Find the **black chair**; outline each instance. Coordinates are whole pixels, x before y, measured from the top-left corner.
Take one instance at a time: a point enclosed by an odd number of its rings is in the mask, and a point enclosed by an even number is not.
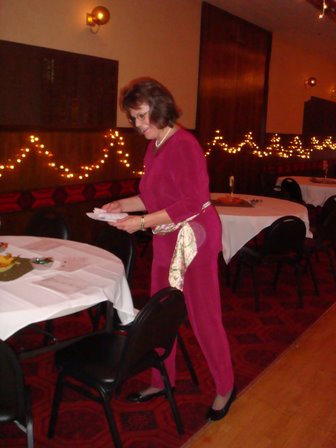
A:
[[[29,222],[24,232],[26,235],[56,238],[63,239],[69,239],[70,232],[69,227],[64,216],[59,212],[53,209],[41,209],[36,212],[32,217]]]
[[[152,230],[150,229],[145,229],[145,231],[139,231],[135,233],[135,235],[137,242],[142,248],[140,252],[140,256],[143,257],[148,249],[152,242]]]
[[[321,209],[318,218],[317,229],[322,226],[325,220],[330,214],[332,212],[336,210],[336,195],[332,195],[326,200]]]
[[[131,288],[132,273],[134,269],[136,249],[135,239],[132,234],[127,233],[105,223],[101,223],[102,227],[93,240],[93,244],[104,249],[109,251],[117,256],[123,262],[127,279]],[[186,346],[180,332],[177,336],[177,341],[188,369],[192,378],[193,383],[197,386],[199,385],[199,381],[191,360]],[[88,310],[93,326],[94,331],[98,329],[100,320],[103,315],[106,314],[106,303],[103,302],[95,307]],[[144,301],[133,298],[135,308],[140,309],[144,306]],[[115,315],[114,327],[119,327],[120,321],[116,313]]]
[[[96,246],[104,249],[114,254],[123,262],[128,283],[131,284],[131,280],[134,266],[136,249],[135,248],[135,241],[133,235],[125,231],[120,230],[112,226],[110,226],[105,223],[100,223],[102,226],[93,239],[92,244]]]
[[[33,431],[33,422],[31,408],[30,392],[28,386],[25,385],[22,371],[19,359],[7,343],[0,341],[0,423],[14,422],[26,433],[27,439],[27,444],[28,448],[33,448],[34,444]]]
[[[195,386],[199,387],[199,380],[191,359],[186,345],[179,329],[177,336],[177,344],[180,349],[185,363],[190,374],[192,380]],[[134,307],[139,310],[142,309],[147,300],[146,299],[144,304],[144,298],[133,298]],[[116,328],[123,331],[127,331],[128,325],[124,326],[116,324]]]
[[[195,386],[199,387],[199,380],[191,359],[186,345],[179,329],[177,336],[177,342],[178,346],[181,351],[184,361],[190,374],[192,380]],[[133,297],[134,307],[139,310],[143,308],[147,300],[146,298]],[[127,331],[127,326],[120,326],[119,329],[124,330],[122,331]]]
[[[281,184],[281,192],[285,199],[299,203],[305,206],[307,209],[309,217],[310,225],[314,226],[317,221],[318,223],[319,215],[319,208],[311,204],[307,203],[303,200],[302,194],[300,186],[296,180],[292,178],[288,177],[283,180]]]
[[[296,181],[295,179],[288,177],[284,179],[283,179],[281,183],[281,189],[285,197],[289,200],[303,204],[304,204],[304,202],[302,196],[301,189],[299,185]]]
[[[91,335],[56,353],[55,361],[60,370],[55,391],[48,433],[49,438],[53,437],[55,429],[59,407],[62,399],[63,387],[67,386],[81,393],[88,398],[100,403],[104,409],[114,444],[118,448],[122,445],[111,407],[109,402],[114,395],[118,395],[123,384],[126,380],[150,368],[155,368],[160,371],[165,385],[165,390],[175,422],[178,433],[183,434],[184,430],[167,373],[165,368],[164,361],[171,352],[179,327],[186,317],[186,309],[183,293],[174,288],[166,288],[152,296],[130,326],[127,332],[97,333]]]
[[[298,306],[303,308],[303,296],[301,286],[301,272],[303,259],[305,260],[310,272],[314,286],[316,295],[320,294],[319,293],[314,271],[309,256],[305,256],[304,247],[306,228],[304,222],[299,218],[295,216],[285,216],[278,219],[264,231],[264,240],[261,244],[250,246],[244,246],[238,253],[237,267],[233,287],[235,293],[239,284],[242,270],[244,266],[250,268],[252,276],[256,311],[260,310],[259,295],[256,272],[256,266],[263,264],[272,264],[277,266],[273,282],[273,289],[276,288],[280,273],[283,265],[289,265],[294,268],[298,297]]]
[[[134,266],[136,250],[135,245],[135,241],[133,235],[109,225],[105,223],[100,223],[101,227],[93,239],[92,244],[96,246],[104,249],[116,255],[123,263],[127,280],[130,286]],[[94,330],[98,329],[101,318],[106,312],[106,303],[101,303],[93,308],[88,309],[89,314]],[[117,318],[117,314],[115,314],[116,320]]]
[[[331,203],[327,205],[325,211],[322,207],[322,213],[323,219],[318,226],[316,230],[313,238],[306,238],[305,243],[305,250],[309,258],[314,255],[318,258],[319,252],[325,252],[328,258],[330,270],[336,282],[336,272],[334,258],[336,251],[336,203]]]

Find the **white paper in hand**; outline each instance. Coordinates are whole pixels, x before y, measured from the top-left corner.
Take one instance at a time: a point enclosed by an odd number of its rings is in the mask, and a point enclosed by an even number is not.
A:
[[[98,208],[94,208],[94,210],[95,211],[86,213],[88,217],[89,217],[96,220],[110,222],[114,222],[124,218],[129,215],[126,213],[107,213],[106,210]]]

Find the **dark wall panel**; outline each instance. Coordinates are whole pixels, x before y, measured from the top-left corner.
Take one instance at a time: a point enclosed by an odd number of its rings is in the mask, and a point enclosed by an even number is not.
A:
[[[331,101],[323,99],[316,97],[311,97],[311,99],[305,102],[304,107],[303,132],[303,136],[331,136],[336,134],[336,102]]]
[[[262,142],[265,131],[267,95],[268,70],[271,47],[271,33],[230,14],[205,2],[202,9],[202,22],[200,52],[199,86],[198,95],[197,132],[200,139],[203,144],[213,137],[214,130],[219,128],[223,131],[225,141],[232,143],[239,141],[246,132],[252,131],[257,141]]]
[[[118,62],[113,60],[6,41],[0,41],[0,58],[1,62],[0,79],[0,129],[35,130],[92,130],[105,129],[116,125],[117,96],[118,84]]]

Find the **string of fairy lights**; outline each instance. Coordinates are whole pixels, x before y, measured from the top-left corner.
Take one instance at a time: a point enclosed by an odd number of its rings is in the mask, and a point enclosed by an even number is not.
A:
[[[23,164],[28,157],[34,152],[42,158],[46,159],[48,168],[57,172],[62,177],[66,179],[74,179],[83,180],[88,178],[96,171],[101,170],[111,156],[112,150],[117,157],[117,162],[131,171],[135,175],[142,176],[142,171],[131,169],[130,155],[125,148],[124,139],[118,131],[109,130],[104,136],[105,141],[103,147],[97,150],[97,157],[95,162],[88,164],[82,164],[76,167],[72,167],[62,161],[58,161],[54,151],[46,148],[44,144],[40,142],[40,138],[35,135],[30,135],[28,144],[24,147],[19,149],[13,157],[2,163],[0,161],[0,177],[3,177],[6,172],[13,171]]]
[[[103,147],[97,149],[97,157],[95,162],[88,164],[82,164],[78,166],[70,166],[57,158],[54,151],[49,148],[46,148],[37,135],[30,135],[26,146],[19,149],[14,156],[3,162],[0,161],[0,178],[5,176],[8,173],[20,167],[29,157],[33,153],[46,160],[46,167],[57,172],[62,178],[71,180],[75,179],[82,180],[87,179],[95,172],[102,169],[114,153],[116,157],[117,162],[134,175],[141,176],[144,171],[135,169],[131,160],[130,154],[126,147],[124,139],[120,132],[115,130],[109,130],[104,136],[104,143]],[[336,151],[336,143],[332,137],[327,137],[319,140],[316,136],[311,138],[309,148],[304,146],[299,136],[293,137],[289,144],[285,145],[281,142],[281,138],[278,134],[274,134],[265,148],[260,148],[254,140],[252,132],[248,132],[240,143],[234,146],[227,145],[220,130],[216,130],[213,139],[206,144],[206,156],[209,156],[214,149],[221,150],[233,155],[243,152],[258,157],[271,157],[294,158],[309,159],[314,151],[318,151],[327,150]]]
[[[253,137],[252,132],[248,132],[244,137],[243,141],[237,145],[231,146],[225,142],[220,130],[216,130],[213,139],[206,144],[206,156],[209,156],[213,149],[219,149],[231,154],[236,154],[244,151],[245,153],[259,157],[271,157],[310,159],[311,155],[314,151],[318,151],[327,150],[336,151],[336,143],[332,137],[327,137],[323,139],[319,139],[316,137],[311,137],[309,146],[305,148],[299,136],[294,136],[286,146],[281,141],[281,137],[277,134],[272,135],[269,142],[265,148],[260,148],[254,140]]]

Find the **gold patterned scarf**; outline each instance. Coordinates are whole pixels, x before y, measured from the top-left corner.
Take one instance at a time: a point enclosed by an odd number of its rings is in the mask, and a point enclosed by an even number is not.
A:
[[[153,234],[163,235],[174,231],[180,228],[178,235],[170,265],[168,278],[170,286],[175,287],[180,290],[183,291],[184,278],[186,270],[197,254],[197,247],[196,238],[193,230],[189,223],[189,222],[195,218],[212,203],[209,201],[204,203],[201,209],[200,213],[194,215],[182,222],[175,224],[173,223],[156,226],[153,230]]]

